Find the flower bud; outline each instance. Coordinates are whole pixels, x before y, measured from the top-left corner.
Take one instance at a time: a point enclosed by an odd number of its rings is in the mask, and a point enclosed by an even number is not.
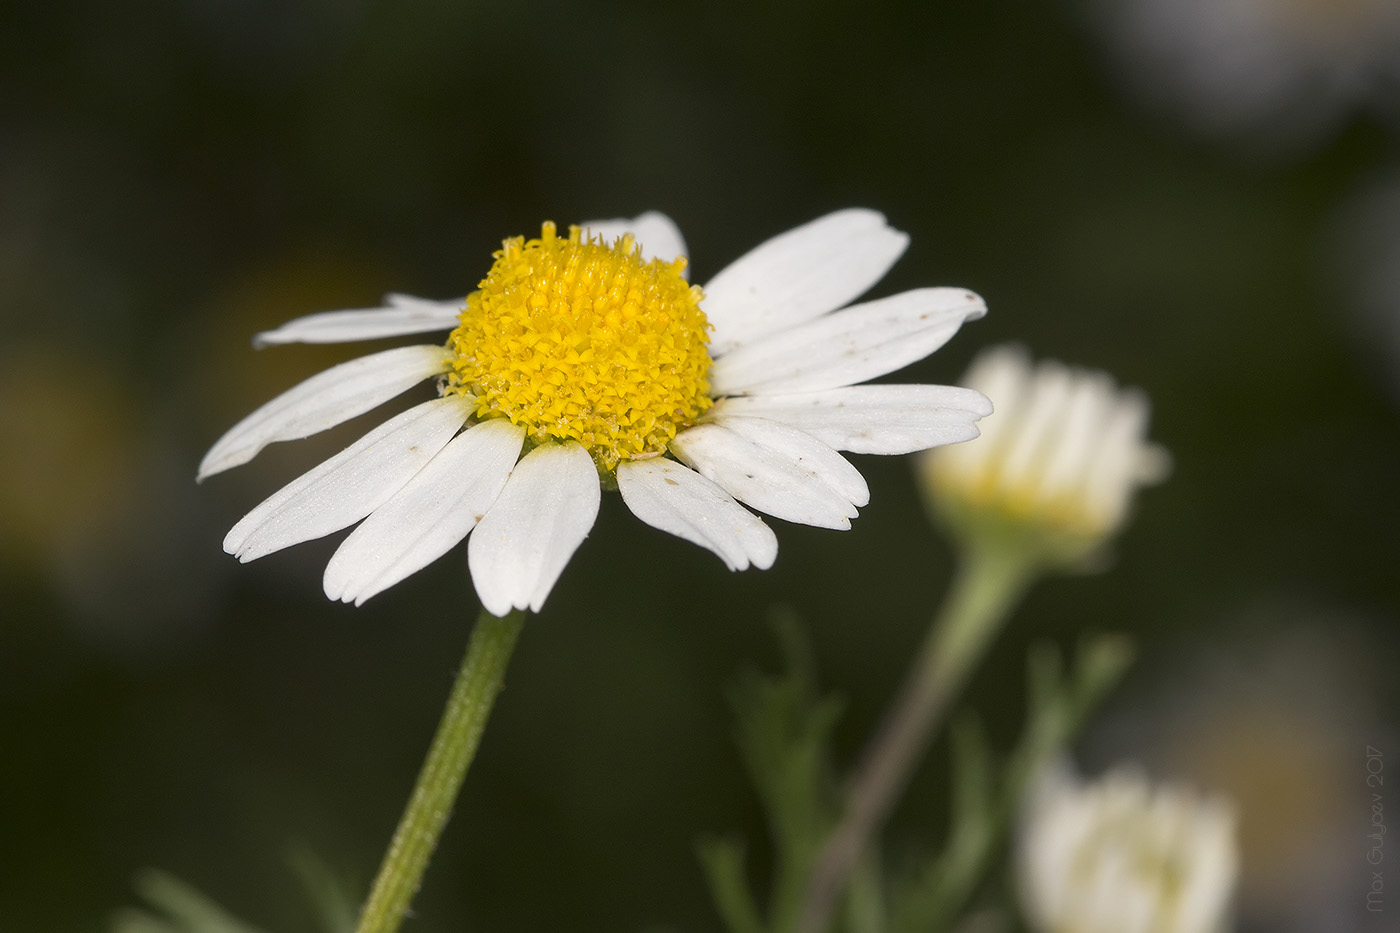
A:
[[[996,410],[981,422],[981,438],[926,452],[919,460],[920,475],[933,514],[961,538],[976,544],[1017,544],[1053,565],[1077,565],[1101,551],[1124,524],[1137,487],[1163,479],[1169,469],[1169,455],[1160,447],[1145,440],[1150,406],[1141,390],[1118,388],[1106,373],[1071,368],[1052,360],[1033,366],[1024,349],[1004,345],[984,352],[974,361],[962,383],[988,395]]]
[[[1063,764],[1047,772],[1033,788],[1022,815],[1017,854],[1020,895],[1027,922],[1034,933],[1216,933],[1225,929],[1237,871],[1235,819],[1232,807],[1224,799],[1204,797],[1182,786],[1151,785],[1137,768],[1118,768],[1096,782],[1080,783]]]

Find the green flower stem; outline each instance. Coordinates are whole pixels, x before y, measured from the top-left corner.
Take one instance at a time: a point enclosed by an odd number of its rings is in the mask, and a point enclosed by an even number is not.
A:
[[[968,547],[943,606],[933,623],[898,697],[848,785],[841,819],[820,850],[810,876],[796,929],[802,933],[817,933],[825,929],[834,907],[872,837],[887,817],[948,710],[1008,614],[1042,565],[1028,550],[1004,545]]]
[[[438,729],[360,918],[356,933],[391,933],[398,930],[448,820],[463,779],[472,760],[496,696],[503,687],[504,672],[524,622],[524,612],[513,612],[500,619],[483,610],[478,618]]]

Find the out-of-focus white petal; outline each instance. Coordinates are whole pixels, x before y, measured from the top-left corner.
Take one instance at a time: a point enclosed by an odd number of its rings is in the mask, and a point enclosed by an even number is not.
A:
[[[666,457],[620,462],[616,472],[619,490],[625,503],[636,516],[649,525],[711,550],[732,570],[745,570],[752,564],[761,569],[769,568],[777,555],[777,540],[772,530],[712,481]]]
[[[768,394],[813,391],[847,386],[897,370],[932,353],[954,335],[964,321],[983,316],[986,307],[981,298],[967,290],[952,288],[925,288],[854,306],[751,343],[715,360],[711,387],[717,395]]]
[[[977,420],[990,414],[993,408],[988,398],[975,390],[956,386],[917,385],[858,385],[814,392],[773,395],[737,396],[720,400],[711,410],[711,417],[750,416],[788,424],[813,436],[834,449],[866,454],[903,454],[936,446],[969,440],[978,436]]]
[[[839,493],[807,463],[797,463],[789,454],[717,423],[704,423],[679,433],[669,447],[679,459],[738,499],[763,512],[788,521],[847,531],[858,511],[849,499]]]
[[[294,343],[333,343],[365,340],[455,329],[466,299],[435,301],[400,294],[386,295],[386,307],[322,312],[293,319],[273,330],[258,333],[254,339],[254,346]]]
[[[863,294],[878,281],[905,250],[909,236],[888,226],[882,213],[866,209],[840,210],[774,237],[739,258],[706,283],[703,309],[714,328],[711,351],[716,357],[768,334],[775,333],[839,308]]]
[[[223,435],[208,452],[199,466],[198,480],[249,461],[268,443],[306,437],[367,412],[419,382],[449,368],[450,354],[443,346],[412,346],[393,349],[348,361],[309,378],[255,410]]]
[[[1122,522],[1126,516],[1133,492],[1138,484],[1158,482],[1170,472],[1170,457],[1164,449],[1143,440],[1150,414],[1150,405],[1145,394],[1138,390],[1126,389],[1121,392],[1114,407],[1104,413],[1103,421],[1098,427],[1101,433],[1091,462],[1086,464],[1081,481],[1084,496],[1099,509],[1108,523]]]
[[[1044,464],[1050,458],[1061,436],[1061,419],[1073,387],[1075,375],[1067,366],[1053,359],[1042,363],[1036,372],[1032,388],[1019,402],[1015,413],[1017,420],[1015,433],[1007,432],[1003,449],[1002,480],[1006,485],[1025,489],[1028,493],[1039,493]]]
[[[516,608],[538,612],[565,565],[586,536],[595,521],[601,497],[597,468],[588,453],[576,442],[540,445],[524,457],[516,466],[500,495],[469,539],[468,556],[473,582],[484,607],[499,617]]]
[[[1077,494],[1098,448],[1100,436],[1118,400],[1116,388],[1106,373],[1084,372],[1071,382],[1060,412],[1053,445],[1042,459],[1038,480],[1039,494],[1047,498],[1071,497]],[[1145,427],[1145,419],[1138,426],[1139,434]]]
[[[604,243],[610,245],[627,233],[632,233],[640,246],[644,260],[658,259],[668,262],[687,254],[684,240],[678,228],[670,218],[658,212],[650,211],[632,219],[593,220],[579,225],[588,233],[602,237]]]
[[[981,436],[976,443],[955,445],[927,456],[921,462],[931,469],[935,464],[940,475],[958,478],[958,482],[967,487],[974,486],[991,470],[999,470],[1006,446],[1015,436],[1016,430],[1006,430],[1017,423],[1031,377],[1031,362],[1027,351],[1016,345],[1002,345],[980,352],[963,378],[964,385],[973,387],[994,401],[995,414],[979,425]]]
[[[1152,785],[1136,767],[1120,767],[1093,782],[1083,784],[1061,766],[1032,785],[1022,806],[1016,856],[1021,903],[1029,928],[1037,933],[1071,930],[1086,933],[1216,933],[1225,928],[1238,865],[1232,807],[1224,798],[1202,796],[1181,785]]]
[[[358,521],[383,504],[444,447],[469,416],[472,404],[458,395],[429,401],[396,416],[341,452],[279,490],[239,521],[224,539],[224,550],[245,562],[298,543],[321,537]]]
[[[358,605],[436,560],[467,536],[498,497],[521,451],[525,430],[502,418],[480,423],[459,434],[391,498],[366,518],[344,541],[327,566],[323,580],[326,596]]]

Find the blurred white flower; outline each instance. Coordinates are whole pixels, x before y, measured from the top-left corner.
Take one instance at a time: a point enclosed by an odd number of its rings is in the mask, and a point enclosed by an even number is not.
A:
[[[1400,743],[1400,730],[1386,703],[1386,688],[1400,659],[1388,634],[1395,630],[1395,613],[1378,606],[1366,612],[1282,584],[1254,593],[1242,606],[1194,623],[1184,619],[1172,637],[1159,640],[1157,658],[1130,680],[1085,739],[1086,753],[1103,762],[1132,757],[1154,774],[1168,774],[1228,796],[1235,803],[1241,869],[1234,904],[1240,928],[1275,933],[1354,933],[1376,927],[1358,890],[1357,866],[1369,828],[1358,831],[1359,806],[1375,791],[1356,778],[1368,744],[1381,748],[1388,756]],[[1357,794],[1343,792],[1355,782]]]
[[[1238,866],[1233,808],[1226,800],[1201,796],[1181,786],[1151,785],[1137,768],[1122,767],[1091,783],[1081,783],[1063,763],[1045,773],[1029,794],[1022,817],[1017,848],[1019,893],[1024,914],[1035,933],[1215,933],[1225,929]]]
[[[1106,373],[1071,368],[1049,359],[1034,366],[1022,347],[1003,346],[984,351],[974,360],[962,382],[991,398],[995,413],[982,422],[982,437],[970,443],[922,454],[918,460],[929,504],[959,535],[1016,537],[1057,563],[1074,564],[1097,552],[1124,524],[1134,492],[1142,485],[1161,480],[1170,467],[1166,451],[1144,439],[1150,410],[1146,396],[1137,389],[1119,389]]]
[[[323,582],[328,597],[358,604],[418,571],[468,537],[468,565],[483,606],[496,615],[527,607],[537,612],[598,514],[601,485],[613,486],[641,521],[713,551],[732,571],[772,565],[777,537],[747,506],[787,521],[846,530],[870,496],[862,475],[838,451],[895,455],[977,437],[976,423],[991,407],[976,390],[930,385],[857,385],[925,358],[986,309],[980,297],[961,288],[924,288],[848,305],[878,281],[906,248],[909,239],[873,210],[837,211],[765,242],[731,264],[701,288],[688,283],[684,242],[672,221],[658,213],[575,226],[562,236],[547,222],[538,238],[508,238],[486,276],[466,298],[445,303],[391,294],[386,307],[312,314],[258,336],[257,343],[333,343],[450,330],[446,343],[399,347],[355,359],[321,372],[262,406],[219,438],[200,465],[200,479],[249,461],[270,442],[306,437],[376,408],[420,382],[436,380],[439,397],[403,412],[267,499],[233,527],[224,548],[245,562],[361,522],[331,558]]]
[[[1318,139],[1357,106],[1371,104],[1392,108],[1396,77],[1400,75],[1400,5],[1393,0],[1093,0],[1091,7],[1126,85],[1150,106],[1169,111],[1204,135],[1296,148]]]

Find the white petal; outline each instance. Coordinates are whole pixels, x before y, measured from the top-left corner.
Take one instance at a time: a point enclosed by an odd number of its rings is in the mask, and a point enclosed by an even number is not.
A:
[[[444,447],[469,416],[472,404],[458,396],[431,400],[396,416],[341,452],[279,490],[237,523],[224,539],[224,549],[246,562],[300,542],[321,537],[358,521],[383,504]]]
[[[776,395],[739,396],[721,399],[710,411],[717,420],[732,416],[758,417],[791,425],[835,449],[865,454],[903,454],[935,446],[968,440],[978,436],[977,420],[991,413],[993,405],[978,391],[957,387],[930,385],[859,385],[813,392]]]
[[[199,466],[198,480],[250,461],[263,447],[272,442],[306,437],[367,412],[419,382],[449,368],[450,353],[442,346],[412,346],[393,349],[349,361],[317,374],[266,403],[235,425],[213,445]]]
[[[704,286],[706,297],[702,307],[714,328],[711,351],[717,357],[753,340],[806,321],[848,304],[878,282],[908,246],[909,236],[888,226],[882,213],[865,209],[840,210],[770,239],[726,267]]]
[[[454,329],[466,300],[433,301],[400,294],[391,294],[386,297],[387,307],[323,312],[296,318],[273,330],[260,333],[254,337],[254,346],[294,343],[332,343],[365,340]]]
[[[679,229],[668,216],[651,210],[633,219],[594,220],[579,225],[589,234],[601,236],[605,243],[611,244],[627,233],[632,233],[642,250],[643,259],[660,259],[668,262],[678,257],[687,255],[685,243]]]
[[[1039,492],[1044,469],[1062,435],[1061,417],[1073,389],[1074,373],[1065,365],[1053,360],[1046,360],[1035,370],[1030,389],[1024,399],[1017,399],[1015,431],[1006,433],[1001,462],[1002,484]]]
[[[763,512],[788,521],[842,530],[850,529],[850,519],[859,514],[854,505],[834,489],[806,463],[799,463],[789,454],[754,440],[718,423],[705,423],[681,432],[671,442],[670,449],[680,460],[720,486],[736,498]]]
[[[1140,390],[1126,389],[1120,392],[1115,404],[1108,406],[1098,427],[1097,448],[1092,451],[1092,459],[1084,465],[1081,486],[1086,497],[1111,525],[1122,521],[1138,483],[1143,481],[1142,463],[1163,457],[1150,445],[1144,444],[1143,439],[1150,413],[1148,398]],[[1149,475],[1145,478],[1151,480],[1157,478]]]
[[[783,454],[799,467],[808,472],[854,506],[861,507],[869,503],[869,489],[863,477],[855,467],[832,448],[811,435],[789,425],[756,417],[716,418],[719,424],[754,443]]]
[[[1042,460],[1038,493],[1047,498],[1073,496],[1081,492],[1078,488],[1089,470],[1097,452],[1105,423],[1111,415],[1118,397],[1114,384],[1106,373],[1086,371],[1077,373],[1077,377],[1071,380],[1068,393],[1059,412],[1054,442]],[[1089,493],[1096,491],[1091,487]]]
[[[952,288],[925,288],[857,305],[751,343],[715,361],[712,373],[712,391],[720,395],[790,393],[847,386],[891,372],[927,356],[953,336],[964,321],[984,315],[986,306],[978,296],[965,290]]]
[[[518,463],[500,495],[471,536],[468,547],[469,565],[475,587],[485,609],[501,617],[514,608],[538,612],[567,562],[591,529],[597,514],[601,497],[598,475],[593,460],[579,443],[570,442],[538,446]]]
[[[979,481],[975,478],[994,472],[999,475],[1008,445],[1014,438],[1030,393],[1032,366],[1029,356],[1021,347],[1002,345],[977,354],[962,382],[985,394],[995,404],[995,414],[978,427],[983,434],[977,443],[957,446],[941,452],[937,458],[929,461],[935,472],[964,487]]]
[[[770,568],[777,554],[777,540],[771,529],[712,481],[667,458],[653,458],[639,461],[624,461],[618,465],[616,473],[619,490],[625,503],[636,516],[649,525],[711,550],[732,570],[745,570],[752,564],[762,569]]]
[[[358,604],[432,563],[465,538],[499,496],[521,451],[525,430],[500,417],[476,425],[458,435],[390,499],[372,513],[344,541],[327,566],[323,582],[327,597]]]

